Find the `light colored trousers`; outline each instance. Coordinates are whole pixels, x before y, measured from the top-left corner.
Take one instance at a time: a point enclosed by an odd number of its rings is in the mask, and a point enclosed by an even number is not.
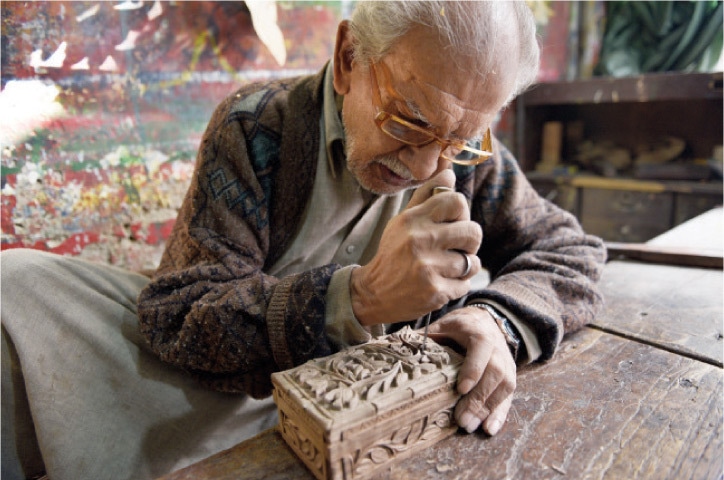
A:
[[[149,350],[139,333],[135,299],[149,280],[144,276],[112,267],[32,250],[6,250],[0,255],[2,338],[2,480],[25,478],[46,471],[51,480],[141,479],[158,477],[225,449],[277,423],[277,416],[272,399],[257,401],[242,395],[230,395],[206,390],[181,371],[161,363]]]

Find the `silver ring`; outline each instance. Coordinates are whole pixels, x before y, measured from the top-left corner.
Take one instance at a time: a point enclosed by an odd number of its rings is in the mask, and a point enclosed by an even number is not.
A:
[[[469,274],[472,268],[472,262],[468,255],[469,254],[463,253],[465,252],[458,251],[464,258],[466,263],[464,271],[460,277],[461,279],[466,278]]]

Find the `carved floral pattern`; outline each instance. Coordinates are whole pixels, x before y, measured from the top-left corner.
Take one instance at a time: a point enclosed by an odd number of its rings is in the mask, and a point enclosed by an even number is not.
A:
[[[458,397],[453,386],[464,357],[430,340],[422,349],[423,336],[406,327],[399,332],[353,347],[330,356],[310,361],[292,370],[272,374],[276,387],[274,393],[279,409],[282,436],[318,479],[350,480],[367,477],[385,467],[388,463],[410,455],[454,433],[456,429],[453,413]]]
[[[283,412],[280,410],[280,428],[285,439],[290,446],[303,460],[311,469],[323,474],[325,461],[324,455],[302,431],[296,423]]]
[[[406,327],[399,332],[387,336],[382,340],[376,340],[351,348],[346,352],[312,362],[300,367],[293,375],[294,380],[314,398],[315,402],[332,410],[352,409],[362,401],[370,401],[389,391],[395,387],[403,386],[410,381],[440,370],[452,361],[446,350],[434,342],[427,342],[424,351],[421,347],[423,336]]]
[[[379,466],[391,460],[396,456],[409,449],[418,447],[420,443],[436,441],[446,435],[444,431],[450,429],[453,425],[453,408],[451,407],[416,420],[410,424],[406,425],[392,433],[389,437],[364,449],[360,449],[341,459],[343,471],[345,472],[345,478],[356,478],[369,473]]]

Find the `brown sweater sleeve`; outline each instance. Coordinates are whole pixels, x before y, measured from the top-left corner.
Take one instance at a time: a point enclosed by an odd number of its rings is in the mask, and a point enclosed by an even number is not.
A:
[[[468,298],[490,299],[506,307],[519,319],[528,323],[536,333],[542,349],[541,361],[550,358],[564,335],[580,328],[591,321],[602,309],[603,299],[597,287],[607,255],[602,240],[585,233],[574,216],[539,196],[530,184],[510,153],[496,141],[496,156],[480,166],[460,185],[473,199],[471,213],[473,218],[482,225],[484,237],[478,254],[484,267],[490,271],[491,282],[483,291],[471,292]]]
[[[138,304],[140,327],[152,350],[164,361],[196,374],[203,383],[222,391],[245,392],[255,397],[268,396],[271,391],[270,374],[333,352],[324,331],[324,318],[326,289],[337,265],[327,265],[296,275],[278,278],[265,274],[264,267],[273,263],[297,226],[293,221],[306,202],[305,191],[311,190],[318,147],[318,103],[310,100],[311,87],[282,81],[260,87],[246,87],[230,97],[217,108],[204,134],[197,159],[196,171],[158,270],[151,282],[140,294]],[[285,130],[285,117],[293,128]]]

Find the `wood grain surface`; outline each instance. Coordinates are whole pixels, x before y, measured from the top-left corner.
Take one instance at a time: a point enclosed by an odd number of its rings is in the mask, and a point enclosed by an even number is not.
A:
[[[600,285],[606,302],[605,310],[592,324],[603,330],[654,345],[716,365],[721,367],[724,359],[722,318],[724,318],[724,272],[718,270],[621,262],[616,261],[607,263]]]
[[[430,479],[494,479],[517,478],[533,480],[563,478],[588,479],[708,479],[722,477],[722,370],[712,365],[589,327],[565,339],[557,355],[548,363],[524,368],[519,372],[516,396],[505,427],[497,436],[458,433],[413,457],[396,464],[374,478],[379,480]],[[276,429],[270,429],[251,439],[189,467],[164,477],[168,480],[195,479],[310,479],[314,478],[285,444]]]

